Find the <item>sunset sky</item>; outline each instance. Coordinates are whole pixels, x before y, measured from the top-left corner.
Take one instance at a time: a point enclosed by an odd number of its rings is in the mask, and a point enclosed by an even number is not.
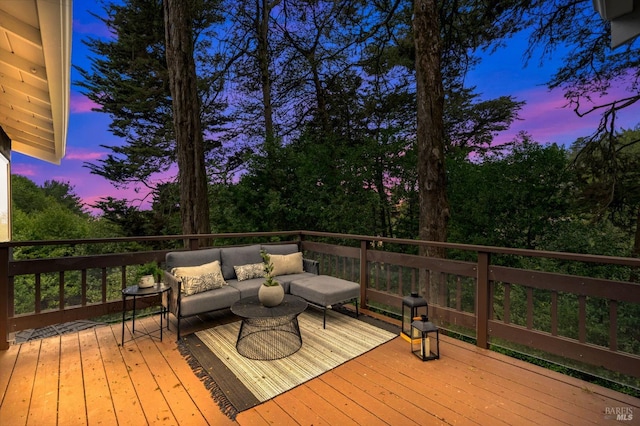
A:
[[[526,103],[520,115],[521,119],[508,131],[497,136],[500,141],[512,140],[520,131],[527,131],[536,142],[569,145],[579,137],[591,135],[597,125],[599,117],[594,115],[580,118],[571,110],[563,107],[566,103],[561,91],[549,92],[543,84],[555,70],[554,64],[549,62],[540,67],[537,57],[525,69],[523,55],[527,42],[526,33],[509,42],[507,47],[486,58],[481,65],[469,73],[467,80],[469,85],[475,85],[485,99],[506,95],[510,95]],[[74,188],[75,193],[89,205],[103,197],[110,196],[138,201],[142,195],[131,190],[118,190],[103,178],[90,174],[88,169],[82,166],[84,162],[97,160],[105,157],[108,152],[98,145],[118,145],[120,140],[108,132],[109,116],[91,111],[92,103],[78,92],[78,88],[72,85],[66,155],[59,166],[50,164],[18,153],[12,153],[12,173],[26,176],[40,185],[47,180],[56,180],[70,183]],[[86,11],[90,10],[98,14],[102,12],[98,2],[74,1],[72,64],[88,68],[87,51],[81,40],[89,36],[108,36],[106,28]],[[631,128],[640,123],[637,107],[622,113],[618,119],[618,127]],[[78,74],[72,69],[72,82],[78,79]],[[144,208],[149,204],[139,201],[135,203]]]

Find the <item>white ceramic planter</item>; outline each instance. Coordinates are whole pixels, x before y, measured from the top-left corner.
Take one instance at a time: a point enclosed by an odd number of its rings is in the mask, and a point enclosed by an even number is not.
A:
[[[141,288],[149,288],[154,286],[155,284],[155,279],[153,275],[146,275],[142,277],[141,277],[138,283],[138,287]]]
[[[258,293],[258,297],[262,305],[266,307],[273,307],[279,305],[282,301],[284,297],[284,291],[283,286],[279,284],[275,286],[269,286],[261,285]]]

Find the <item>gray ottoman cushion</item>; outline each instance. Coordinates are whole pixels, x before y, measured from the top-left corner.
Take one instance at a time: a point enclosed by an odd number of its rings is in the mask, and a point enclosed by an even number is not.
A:
[[[303,298],[309,302],[324,307],[341,302],[347,301],[359,297],[360,293],[360,288],[359,284],[349,281],[325,275],[318,275],[305,278],[297,279],[290,283],[290,293]]]
[[[275,277],[275,280],[279,282],[283,286],[285,293],[290,293],[290,283],[296,280],[313,277],[317,275],[307,272],[297,274],[281,275]]]

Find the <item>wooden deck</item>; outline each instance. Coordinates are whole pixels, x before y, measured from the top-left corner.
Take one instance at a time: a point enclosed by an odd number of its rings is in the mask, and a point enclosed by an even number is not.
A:
[[[121,324],[116,324],[12,346],[8,351],[0,351],[0,425],[140,425],[144,424],[215,425],[235,424],[246,425],[348,425],[353,424],[384,425],[477,424],[486,425],[569,424],[640,424],[640,400],[445,337],[441,339],[441,360],[422,363],[409,352],[408,343],[398,338],[313,380],[252,409],[239,414],[235,423],[223,415],[178,351],[173,333],[166,334],[163,342],[144,336],[120,346]],[[606,414],[621,409],[633,416],[632,421],[617,421]],[[157,316],[140,321],[135,324],[157,328]]]

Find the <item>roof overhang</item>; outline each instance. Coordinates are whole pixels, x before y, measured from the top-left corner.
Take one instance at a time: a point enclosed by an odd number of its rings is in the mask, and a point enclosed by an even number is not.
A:
[[[0,1],[0,125],[12,141],[11,150],[53,163],[59,164],[65,153],[69,110],[72,26],[72,0],[21,0],[17,1]]]
[[[640,0],[593,0],[594,7],[603,19],[611,22],[611,47],[616,48],[632,40],[640,34]]]

